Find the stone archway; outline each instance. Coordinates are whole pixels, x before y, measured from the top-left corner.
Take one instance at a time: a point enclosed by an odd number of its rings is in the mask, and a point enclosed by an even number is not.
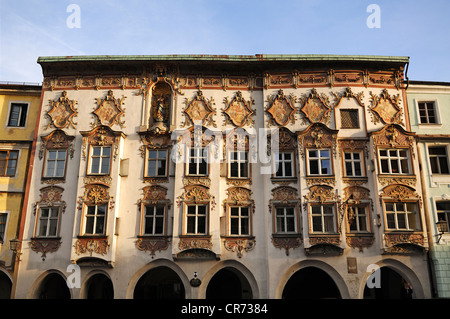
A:
[[[1,271],[0,272],[0,299],[10,299],[11,297],[12,281],[9,276],[5,273]]]
[[[324,271],[316,267],[309,266],[296,271],[289,279],[284,288],[282,294],[282,299],[341,299],[341,295],[333,279]]]
[[[40,281],[37,289],[34,294],[34,298],[39,299],[71,299],[71,294],[70,290],[67,285],[65,278],[57,272],[50,272],[43,277]]]
[[[206,299],[252,299],[253,297],[250,285],[248,281],[243,274],[239,272],[236,268],[230,267],[224,267],[215,274],[211,279],[208,284],[206,292]]]
[[[171,268],[164,266],[159,266],[148,271],[140,278],[135,287],[133,295],[134,299],[185,299],[185,292],[183,284],[179,276]]]
[[[291,266],[281,277],[275,292],[275,298],[279,299],[283,298],[284,290],[288,284],[290,279],[296,280],[300,280],[302,279],[300,275],[294,277],[295,274],[299,271],[306,268],[316,268],[323,272],[311,270],[313,272],[319,273],[323,280],[322,282],[326,285],[333,288],[334,294],[328,296],[322,295],[324,296],[317,295],[317,298],[334,298],[349,299],[350,296],[347,285],[342,277],[335,268],[322,261],[316,260],[305,260]],[[335,285],[336,291],[334,288]],[[290,297],[285,295],[286,297]]]
[[[86,299],[114,299],[114,291],[113,284],[110,278],[105,273],[98,272],[89,277],[85,284],[83,288],[84,293],[83,294]]]

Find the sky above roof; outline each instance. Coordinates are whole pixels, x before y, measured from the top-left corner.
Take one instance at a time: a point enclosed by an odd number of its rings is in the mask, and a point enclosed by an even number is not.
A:
[[[216,54],[221,55],[288,54],[320,54],[406,56],[411,57],[407,76],[410,80],[450,82],[450,25],[447,21],[450,10],[450,0],[419,1],[413,0],[386,1],[368,0],[315,1],[291,0],[151,0],[144,1],[132,0],[123,1],[117,0],[0,0],[0,81],[31,82],[42,82],[42,69],[36,62],[39,56],[112,55]]]

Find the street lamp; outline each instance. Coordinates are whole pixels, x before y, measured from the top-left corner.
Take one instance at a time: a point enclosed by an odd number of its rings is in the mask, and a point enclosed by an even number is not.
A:
[[[20,255],[21,255],[20,251],[21,245],[21,241],[19,239],[15,238],[11,240],[10,241],[10,249],[15,255],[19,262],[20,260]]]
[[[439,235],[437,242],[439,245],[439,242],[445,232],[448,232],[448,228],[447,221],[443,220],[439,220],[436,224],[438,232],[438,237]]]

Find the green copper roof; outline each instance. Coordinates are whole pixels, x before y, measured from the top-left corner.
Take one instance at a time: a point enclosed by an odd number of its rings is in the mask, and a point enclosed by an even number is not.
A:
[[[275,62],[316,61],[344,61],[377,62],[408,63],[410,57],[398,56],[384,56],[362,55],[325,55],[317,54],[289,55],[258,54],[254,55],[97,55],[75,56],[65,56],[43,57],[39,57],[37,63],[67,62],[75,62],[114,61],[207,61],[230,62],[236,62],[240,61],[245,62],[271,61]]]

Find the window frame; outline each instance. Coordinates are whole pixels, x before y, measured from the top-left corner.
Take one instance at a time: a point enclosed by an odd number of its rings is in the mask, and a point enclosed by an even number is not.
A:
[[[89,236],[100,237],[106,236],[107,232],[107,228],[108,208],[108,203],[104,202],[96,204],[92,203],[86,203],[84,209],[83,223],[82,230],[82,236],[91,237]],[[96,232],[97,224],[97,218],[99,215],[97,214],[99,205],[100,206],[104,206],[105,207],[105,211],[103,225],[103,231],[102,233],[98,233]],[[87,222],[88,216],[94,216],[94,222],[92,227],[93,229],[93,233],[88,233],[86,230],[88,224]],[[88,214],[89,207],[95,207],[95,211],[94,215],[90,214]]]
[[[4,244],[6,241],[7,234],[8,230],[9,219],[10,215],[10,211],[0,211],[0,216],[6,216],[5,221],[3,224],[5,225],[4,228],[3,237],[0,237],[0,244]]]
[[[348,178],[357,178],[366,177],[365,161],[364,156],[364,150],[349,150],[344,149],[342,152],[343,173],[343,177]],[[360,155],[360,159],[359,159],[361,175],[355,175],[354,173],[355,169],[354,162],[355,164],[354,154],[356,153]],[[352,167],[352,171],[353,175],[347,175],[347,168],[346,163],[350,162]],[[347,154],[351,154],[352,159],[346,159],[345,156]]]
[[[417,124],[423,126],[428,126],[432,127],[433,126],[440,127],[441,123],[438,105],[437,99],[425,99],[423,100],[416,100]],[[428,110],[426,110],[427,116],[426,114],[427,119],[427,123],[422,123],[422,120],[420,112],[420,104],[422,104],[423,103],[433,103],[433,108],[435,115],[435,123],[430,123],[429,121],[428,114]]]
[[[383,210],[384,214],[386,231],[394,232],[398,231],[403,232],[407,232],[422,231],[422,227],[420,217],[420,206],[418,201],[401,201],[389,200],[385,199],[387,200],[383,200]],[[397,204],[403,204],[404,208],[408,204],[415,204],[415,210],[414,214],[416,223],[418,228],[412,229],[409,224],[409,217],[408,213],[411,214],[408,210],[397,211]],[[398,215],[401,214],[405,214],[405,222],[406,228],[399,228],[399,224]],[[395,228],[389,227],[388,215],[394,215]],[[394,211],[388,211],[386,205],[387,204],[392,204],[394,208]],[[394,213],[387,213],[392,212]]]
[[[210,167],[209,162],[209,147],[207,146],[187,146],[186,148],[186,152],[187,158],[185,168],[185,175],[188,176],[209,176],[209,171]],[[195,159],[197,158],[205,159],[204,160],[206,167],[205,171],[207,171],[203,174],[199,174],[200,166],[201,162],[196,163],[195,161],[191,164],[196,164],[196,173],[194,174],[190,173],[190,171],[191,159]],[[191,157],[191,151],[193,150],[197,150],[200,149],[202,155],[198,157]],[[205,149],[206,151],[206,156],[205,153]]]
[[[230,179],[250,179],[251,177],[251,165],[249,157],[250,155],[248,150],[233,150],[229,149],[227,153],[227,178]],[[239,174],[238,175],[240,176],[232,176],[232,170],[231,165],[233,164],[237,164]],[[242,162],[246,166],[247,176],[241,176],[241,166]],[[232,159],[232,153],[234,153],[238,154],[237,159]],[[242,159],[240,154],[244,154],[244,159],[243,159]],[[245,159],[246,155],[247,159]]]
[[[378,148],[377,156],[378,155],[379,174],[388,175],[413,175],[413,166],[411,160],[411,152],[409,148]],[[399,170],[399,172],[392,172],[391,159],[396,159]],[[408,172],[404,173],[402,170],[402,159],[407,159]],[[389,172],[383,172],[382,160],[387,160]],[[397,151],[397,156],[391,158],[390,151]],[[400,151],[407,151],[407,156],[405,157],[400,156]],[[387,151],[387,155],[382,157],[381,151]]]
[[[347,205],[347,212],[349,207],[350,208],[354,209],[355,219],[356,223],[356,230],[352,230],[350,221],[348,218],[348,213],[346,214],[347,220],[347,230],[349,234],[371,234],[372,232],[370,220],[371,220],[370,215],[370,210],[369,203],[363,203],[359,204],[351,204]],[[360,227],[360,221],[359,217],[361,216],[359,210],[359,209],[363,209],[365,218],[364,218],[366,230],[361,230]],[[358,209],[356,211],[355,208],[356,208]]]
[[[146,151],[144,169],[144,178],[167,178],[169,175],[169,150],[168,148],[158,149],[154,149],[146,147]],[[166,153],[165,164],[165,174],[163,175],[149,175],[148,173],[149,161],[151,160],[156,162],[157,163],[158,163],[163,160],[159,158],[159,152],[164,152]],[[149,156],[151,151],[156,151],[158,155],[157,154],[157,158],[153,159],[150,159]],[[158,170],[155,166],[155,170],[157,171]]]
[[[110,175],[112,167],[113,149],[112,145],[90,145],[89,150],[89,160],[87,170],[87,175],[101,175],[103,176]],[[106,157],[101,155],[100,156],[96,156],[94,157],[99,157],[101,159],[98,168],[99,166],[99,171],[98,173],[92,172],[92,165],[94,148],[100,148],[102,149],[101,154],[103,154],[103,148],[109,148],[110,150],[108,166],[108,173],[103,173],[102,174],[101,169],[103,162],[103,158],[107,158]]]
[[[42,178],[45,179],[65,179],[67,167],[67,163],[68,149],[64,148],[60,148],[56,149],[46,149],[44,158],[44,162],[42,174]],[[55,151],[58,153],[64,151],[65,153],[64,162],[64,166],[63,175],[61,176],[47,176],[48,165],[49,157],[49,152],[52,152],[50,151]],[[56,157],[55,163],[57,164],[58,163],[58,159]],[[54,170],[55,171],[56,171],[57,165],[55,165]]]
[[[0,172],[0,178],[3,177],[5,177],[12,178],[16,176],[17,170],[19,163],[21,153],[20,150],[10,149],[0,149],[0,152],[7,152],[7,156],[5,162],[5,166],[4,175],[3,172]],[[17,162],[14,168],[14,173],[9,175],[7,173],[8,169],[8,165],[10,161],[10,154],[11,152],[15,152],[17,155],[18,156],[14,159],[11,159]],[[4,160],[2,159],[0,159],[0,160]]]
[[[310,234],[315,235],[336,235],[337,233],[337,224],[336,211],[336,207],[335,203],[327,202],[323,202],[325,203],[311,203],[307,206],[309,206],[308,213],[309,213],[310,229]],[[332,231],[326,231],[325,229],[324,216],[332,216],[332,223],[333,227]],[[314,228],[313,217],[316,216],[320,216],[321,220],[321,231],[315,231]],[[332,214],[328,214],[324,215],[324,212],[323,208],[324,206],[333,208],[332,209]],[[320,214],[313,214],[313,207],[320,207]]]
[[[147,237],[157,237],[166,236],[167,230],[167,213],[168,209],[167,204],[151,203],[142,203],[141,209],[142,213],[141,222],[141,226],[140,235]],[[163,208],[163,212],[162,219],[162,233],[155,233],[156,225],[155,221],[157,208]],[[148,215],[147,214],[147,207],[153,207],[153,215],[149,218],[153,218],[153,225],[151,234],[146,232]]]
[[[443,209],[445,210],[438,209],[438,203],[442,202],[446,202],[450,204],[450,200],[447,200],[437,199],[434,201],[436,214],[435,217],[436,217],[435,219],[436,221],[440,221],[439,216],[439,214],[444,214],[447,224],[447,231],[443,233],[448,235],[450,232],[450,208],[447,210]]]
[[[432,175],[449,175],[450,173],[450,162],[448,157],[449,155],[449,145],[447,144],[439,144],[437,145],[427,145],[427,153],[429,161],[430,169]],[[433,148],[443,148],[445,152],[445,155],[435,155],[430,154],[430,149]],[[439,160],[440,156],[446,160],[447,164],[447,173],[442,173],[441,166],[441,164]],[[438,158],[437,162],[436,162],[439,168],[439,173],[433,172],[433,166],[431,160],[433,158]]]
[[[334,176],[334,168],[332,150],[329,148],[308,148],[306,149],[307,171],[307,176]],[[321,164],[322,159],[327,159],[328,159],[330,167],[330,173],[326,174],[322,174],[321,172],[322,168],[322,162]],[[315,174],[311,172],[311,160],[316,160],[318,163],[318,169],[319,173]],[[324,157],[322,158],[320,155],[320,151],[324,151],[325,150],[329,152],[329,156],[328,157]],[[311,157],[310,155],[310,151],[315,151],[319,152],[319,157]]]
[[[19,128],[23,129],[26,128],[28,120],[28,116],[30,108],[30,102],[24,101],[10,101],[8,107],[8,112],[5,126],[9,128]],[[26,116],[25,114],[23,125],[20,125],[21,123],[23,108],[21,108],[20,114],[19,114],[18,125],[14,126],[15,125],[10,125],[12,110],[13,105],[26,105]]]
[[[346,129],[352,130],[361,129],[360,112],[360,110],[356,108],[344,108],[339,110],[340,128],[341,129],[348,130]],[[357,115],[357,127],[347,127],[342,125],[342,112],[344,111],[352,111],[356,113]]]
[[[296,178],[296,171],[295,152],[292,150],[280,150],[280,151],[273,154],[272,156],[273,164],[274,162],[272,178],[277,179],[292,179]],[[292,175],[290,176],[286,176],[284,172],[285,168],[284,164],[291,162],[291,169]],[[277,176],[277,174],[278,170],[276,170],[276,166],[277,162],[283,164],[283,165],[277,167],[282,167],[283,175],[281,176]],[[285,156],[288,152],[291,156],[291,160],[287,160],[286,161]],[[283,155],[283,159],[280,158],[276,159],[277,154],[279,157],[282,153]]]
[[[252,235],[252,207],[248,205],[227,205],[228,216],[228,220],[227,235],[231,237],[251,237]],[[238,220],[238,233],[233,235],[232,231],[232,219],[234,219]],[[244,234],[242,232],[242,219],[246,219],[247,223],[248,233]],[[238,209],[238,215],[235,217],[232,216],[232,209]],[[242,216],[241,212],[243,208],[247,209],[247,216]]]
[[[35,232],[35,238],[59,238],[60,236],[60,229],[61,213],[62,211],[60,206],[40,206],[38,212],[36,227]],[[54,210],[52,209],[56,209],[58,214],[56,218],[56,231],[55,235],[49,235],[50,224],[51,216],[51,212]],[[48,209],[49,211],[49,215],[46,219],[47,223],[46,230],[46,234],[44,235],[41,234],[41,223],[43,219],[42,216],[42,210],[44,209]]]
[[[184,216],[183,235],[190,236],[208,236],[209,232],[209,221],[210,207],[209,203],[186,203],[184,206]],[[198,207],[201,206],[205,207],[205,232],[203,233],[198,232]],[[188,211],[190,206],[194,206],[196,207],[194,216],[195,220],[195,222],[194,226],[195,230],[193,233],[189,232],[188,233],[189,225],[189,217],[193,215],[188,214]]]
[[[274,227],[273,234],[277,236],[292,235],[298,235],[299,233],[299,227],[300,227],[298,218],[299,218],[297,209],[297,205],[289,205],[275,204],[273,208],[274,214],[273,219],[274,217]],[[294,230],[292,231],[288,231],[287,228],[288,223],[287,222],[287,218],[286,209],[291,209],[293,210],[293,214]],[[285,230],[280,231],[279,229],[279,225],[280,225],[278,221],[279,218],[278,213],[278,209],[283,209],[283,214],[281,217],[283,220],[283,229]]]

